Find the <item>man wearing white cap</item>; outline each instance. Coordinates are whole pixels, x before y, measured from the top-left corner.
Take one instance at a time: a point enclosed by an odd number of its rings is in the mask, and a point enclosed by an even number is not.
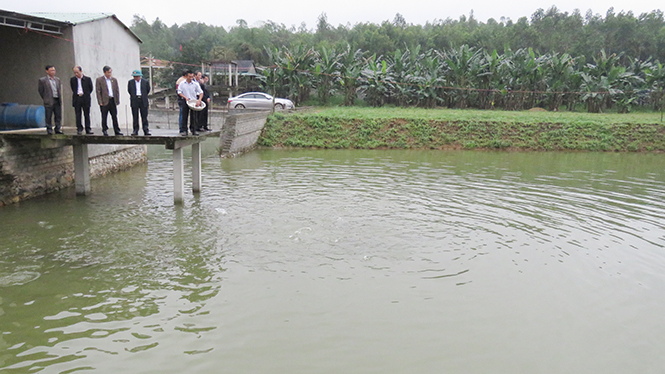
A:
[[[133,130],[132,135],[137,136],[139,132],[139,111],[140,113],[143,132],[145,136],[150,136],[151,134],[148,127],[148,108],[149,104],[148,97],[151,88],[149,82],[142,78],[143,74],[140,70],[134,70],[132,74],[134,78],[128,81],[128,92],[130,96],[130,103],[133,119]]]

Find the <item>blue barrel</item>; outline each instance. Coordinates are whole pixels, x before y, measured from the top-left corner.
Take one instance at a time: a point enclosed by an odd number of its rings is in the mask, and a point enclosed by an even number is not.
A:
[[[16,103],[0,103],[0,130],[12,130],[45,127],[45,110],[43,106],[37,105],[20,105]]]

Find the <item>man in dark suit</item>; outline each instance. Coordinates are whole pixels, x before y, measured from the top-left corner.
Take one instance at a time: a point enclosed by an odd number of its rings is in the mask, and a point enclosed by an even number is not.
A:
[[[92,135],[90,118],[91,94],[93,90],[92,78],[83,75],[81,66],[77,66],[73,68],[74,75],[70,80],[70,84],[72,92],[72,104],[75,110],[77,134],[81,135],[83,131],[81,116],[83,114],[85,121],[85,130],[86,134]]]
[[[140,70],[134,70],[132,74],[134,79],[129,80],[127,89],[130,96],[130,105],[132,110],[133,122],[133,131],[132,135],[136,136],[139,132],[139,111],[140,113],[143,132],[145,136],[150,136],[148,125],[148,105],[149,107],[148,95],[151,89],[148,81],[142,78],[143,74]]]
[[[56,134],[64,134],[61,130],[62,106],[62,91],[60,79],[55,76],[56,72],[55,66],[50,65],[45,66],[46,72],[46,76],[39,79],[38,86],[39,93],[43,100],[43,104],[45,109],[45,118],[47,133],[52,136],[53,132],[52,123],[51,121],[53,116]]]
[[[203,100],[206,104],[206,107],[202,110],[198,112],[199,114],[198,125],[199,123],[199,131],[204,131],[206,132],[211,131],[208,126],[208,113],[210,106],[211,97],[207,88],[208,76],[202,75],[201,80],[200,78],[199,83],[203,92]]]
[[[104,76],[97,78],[95,83],[95,87],[97,99],[100,106],[102,118],[102,131],[104,136],[108,136],[107,118],[109,113],[111,114],[115,136],[122,136],[117,119],[117,106],[119,103],[119,91],[117,79],[112,76],[112,69],[108,66],[104,66],[103,69]]]

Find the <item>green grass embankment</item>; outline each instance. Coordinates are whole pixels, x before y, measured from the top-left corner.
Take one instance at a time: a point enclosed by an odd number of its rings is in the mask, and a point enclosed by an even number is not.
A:
[[[470,110],[377,108],[328,108],[293,114],[277,113],[269,117],[258,145],[272,147],[333,148],[352,148],[367,149],[382,148],[405,149],[492,149],[537,150],[635,151],[665,151],[665,125],[660,121],[660,113],[600,114],[562,112],[514,112]]]

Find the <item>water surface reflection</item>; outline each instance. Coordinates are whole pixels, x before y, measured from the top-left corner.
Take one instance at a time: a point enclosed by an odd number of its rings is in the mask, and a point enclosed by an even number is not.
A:
[[[185,197],[185,206],[173,207],[170,154],[153,147],[149,164],[93,182],[93,196],[78,199],[70,190],[2,209],[0,219],[5,234],[0,240],[0,368],[7,372],[69,372],[73,371],[162,373],[199,372],[377,373],[448,372],[471,373],[498,372],[587,373],[655,372],[662,367],[665,329],[659,321],[665,310],[664,202],[664,156],[644,154],[450,152],[417,151],[259,151],[234,159],[220,160],[213,156],[204,159],[203,194]]]

